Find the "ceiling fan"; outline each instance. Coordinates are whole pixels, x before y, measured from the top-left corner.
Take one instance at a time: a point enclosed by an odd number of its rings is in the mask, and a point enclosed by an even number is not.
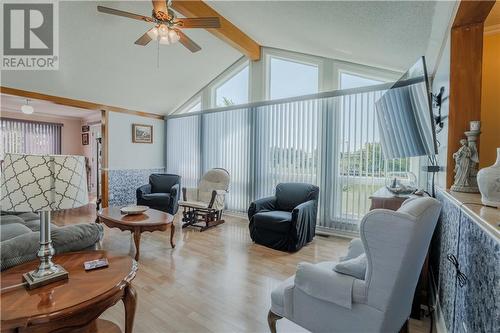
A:
[[[144,16],[128,12],[97,5],[97,10],[102,13],[110,14],[129,18],[144,21],[155,25],[135,41],[135,44],[143,46],[147,45],[151,40],[156,40],[161,44],[172,44],[178,41],[184,46],[192,52],[197,52],[202,48],[182,32],[181,29],[198,28],[220,28],[220,21],[218,17],[177,18],[173,10],[169,7],[172,1],[160,0],[152,0],[153,6],[152,17]]]

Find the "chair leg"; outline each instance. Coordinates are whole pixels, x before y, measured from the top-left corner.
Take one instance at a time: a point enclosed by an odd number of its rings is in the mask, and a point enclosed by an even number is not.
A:
[[[407,319],[401,328],[399,332],[400,333],[409,333],[409,320]]]
[[[277,333],[276,326],[277,319],[278,320],[282,318],[282,317],[277,315],[270,310],[268,313],[268,317],[267,317],[269,328],[271,332],[272,333]]]

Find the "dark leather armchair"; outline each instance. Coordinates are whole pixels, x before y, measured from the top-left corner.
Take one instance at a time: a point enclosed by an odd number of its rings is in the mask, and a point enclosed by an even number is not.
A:
[[[151,174],[149,178],[149,183],[138,188],[136,192],[137,204],[149,206],[151,208],[163,211],[173,215],[178,211],[178,202],[180,195],[180,184],[181,178],[179,175],[171,174]]]
[[[291,252],[297,251],[313,239],[315,232],[319,190],[318,186],[302,183],[282,183],[277,185],[275,196],[263,198],[252,202],[248,210],[250,235],[253,241],[259,244],[279,250]]]

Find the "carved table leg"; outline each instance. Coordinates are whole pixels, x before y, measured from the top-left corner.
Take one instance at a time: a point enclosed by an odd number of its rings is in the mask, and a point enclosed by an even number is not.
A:
[[[271,311],[269,311],[268,314],[268,323],[271,333],[277,333],[276,328],[276,321],[282,318],[282,317],[277,315]]]
[[[173,238],[174,240],[175,229],[175,227],[172,221],[170,228],[171,228],[170,243],[172,248],[175,248],[175,244]]]
[[[132,285],[129,283],[125,290],[123,301],[125,309],[125,333],[132,333],[135,315],[136,308],[137,296],[136,292]]]
[[[135,255],[135,260],[137,261],[139,260],[140,252],[140,241],[141,235],[140,228],[135,228],[133,232],[133,235],[136,252]]]

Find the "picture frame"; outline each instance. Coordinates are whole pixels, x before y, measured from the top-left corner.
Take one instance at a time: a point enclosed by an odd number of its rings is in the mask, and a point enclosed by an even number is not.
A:
[[[82,136],[82,145],[89,145],[89,133],[83,133]]]
[[[152,144],[153,142],[153,126],[151,125],[139,124],[132,124],[132,142],[135,143],[145,143]]]
[[[84,133],[89,132],[90,128],[90,126],[88,125],[82,125],[82,132]]]

